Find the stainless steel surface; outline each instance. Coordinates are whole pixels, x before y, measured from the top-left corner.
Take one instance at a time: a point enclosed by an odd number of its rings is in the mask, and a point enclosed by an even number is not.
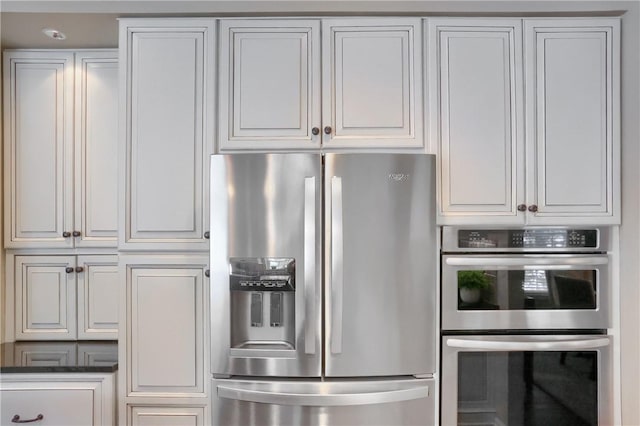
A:
[[[320,267],[311,272],[306,264],[310,259],[320,266],[320,238],[314,242],[305,241],[305,227],[314,226],[315,232],[307,231],[320,236],[321,212],[317,207],[312,222],[302,207],[309,191],[307,178],[314,178],[315,205],[320,206],[321,157],[311,154],[240,154],[235,155],[215,155],[211,157],[211,261],[211,317],[212,373],[216,376],[242,375],[295,376],[321,376],[321,355],[318,350],[307,354],[309,348],[321,347],[320,308],[308,312],[309,300],[315,300],[314,306],[320,305]],[[272,258],[285,257],[295,259],[295,273],[296,291],[289,294],[294,297],[295,319],[291,348],[284,349],[289,342],[285,339],[281,345],[263,345],[262,350],[254,347],[231,347],[231,297],[229,273],[229,260],[235,258]],[[263,294],[265,306],[270,305],[270,291]],[[265,322],[274,334],[286,327],[272,327]],[[310,338],[314,340],[310,347],[305,340]]]
[[[270,404],[287,405],[324,406],[370,405],[384,403],[405,401],[414,399],[425,398],[429,396],[429,387],[423,383],[407,383],[400,387],[393,386],[393,389],[373,390],[358,393],[355,389],[346,392],[330,393],[316,389],[296,390],[291,390],[284,392],[270,392],[266,390],[255,390],[255,382],[244,386],[238,385],[217,385],[218,396],[222,398]]]
[[[457,256],[445,255],[443,258],[446,265],[453,266],[487,266],[492,268],[507,269],[511,266],[517,266],[523,269],[540,269],[541,267],[545,269],[576,269],[576,267],[582,267],[592,265],[608,265],[609,261],[607,255],[530,255],[502,256],[481,255],[467,256]]]
[[[387,154],[325,154],[325,218],[333,218],[333,178],[341,178],[342,200],[342,302],[343,308],[341,353],[335,353],[335,328],[332,321],[328,325],[325,334],[325,375],[334,377],[408,375],[433,374],[435,370],[436,325],[436,277],[435,174],[434,157],[429,155]],[[335,221],[329,220],[325,224],[325,277],[332,277],[332,253]],[[326,311],[326,318],[334,317],[335,298],[332,292]],[[333,291],[333,282],[326,282],[327,294]]]
[[[528,254],[506,255],[471,254],[442,255],[442,330],[488,330],[505,329],[509,330],[544,329],[605,329],[610,327],[610,292],[609,257],[605,254],[598,255],[576,254],[556,254],[538,255]],[[538,271],[545,274],[587,270],[595,272],[595,308],[591,309],[516,309],[479,308],[459,309],[458,272],[471,270],[492,271],[507,274],[517,271]],[[508,281],[505,277],[504,284],[496,284],[496,288],[490,290],[496,298],[511,296],[512,290],[506,286],[523,286],[524,282]]]
[[[391,379],[385,380],[296,381],[290,380],[214,380],[212,404],[213,424],[221,426],[256,426],[260,425],[297,426],[301,425],[350,426],[361,424],[383,426],[413,426],[434,424],[435,400],[433,394],[435,383],[433,379]]]
[[[597,383],[597,420],[599,425],[613,425],[613,411],[612,340],[611,336],[589,335],[534,335],[530,336],[514,335],[498,336],[445,336],[442,341],[441,410],[440,416],[442,425],[466,424],[461,418],[472,412],[478,413],[484,411],[495,416],[498,409],[503,408],[516,410],[521,408],[522,402],[517,406],[509,406],[507,401],[495,397],[502,395],[506,398],[517,390],[510,388],[511,383],[506,361],[498,364],[493,364],[486,360],[482,364],[485,368],[476,370],[473,375],[461,377],[459,369],[459,355],[463,353],[474,353],[479,356],[485,353],[509,353],[530,351],[525,353],[549,352],[562,353],[577,351],[594,351],[597,355],[597,362],[594,366],[594,376],[591,383]],[[458,404],[465,404],[465,398],[459,395],[459,383],[476,386],[475,393],[483,396],[483,403],[478,403],[474,409],[467,412],[463,409],[459,411]],[[568,396],[575,401],[585,400],[587,396],[580,393],[579,383],[569,384],[553,374],[550,369],[543,372],[546,379],[559,391],[570,391],[577,388],[576,393]],[[486,387],[502,388],[496,378],[504,375],[504,388],[499,392],[492,392]],[[542,422],[535,423],[531,415],[528,420],[531,424],[551,424]],[[541,410],[549,410],[550,406],[541,406]]]
[[[211,306],[212,372],[215,377],[243,376],[268,377],[325,377],[429,376],[435,373],[436,321],[435,156],[407,154],[325,154],[325,174],[320,154],[233,154],[211,156]],[[230,290],[229,268],[231,259],[295,258],[295,291],[274,292],[257,283],[255,288]],[[251,320],[250,291],[262,291],[262,322]],[[294,331],[288,334],[288,315],[293,315]],[[270,321],[271,307],[276,318],[281,313],[282,321]],[[287,298],[295,298],[289,309]],[[325,282],[321,281],[323,267]]]
[[[330,182],[331,188],[331,211],[330,215],[331,219],[331,270],[329,287],[331,296],[328,300],[328,305],[331,312],[331,321],[328,327],[331,336],[330,347],[331,353],[339,355],[342,351],[343,293],[343,278],[344,271],[343,267],[344,245],[343,247],[342,186],[342,180],[338,177],[332,177]]]
[[[495,252],[543,252],[548,253],[565,252],[569,253],[590,252],[607,252],[611,250],[611,238],[609,228],[585,227],[540,227],[518,228],[474,227],[466,227],[444,226],[442,230],[442,253],[471,252]],[[529,247],[504,247],[508,242],[508,234],[513,231],[525,231],[534,234],[538,233],[554,235],[559,239],[556,245]],[[572,230],[597,230],[597,242],[595,247],[567,247],[570,236]],[[478,241],[474,247],[461,247],[457,238],[460,231],[474,231],[491,231],[492,239],[485,241]]]
[[[305,308],[307,315],[304,322],[305,332],[305,354],[316,354],[316,331],[318,324],[313,321],[319,309],[320,301],[316,293],[316,271],[318,268],[316,261],[316,246],[318,240],[316,236],[316,214],[318,207],[316,204],[316,176],[305,178],[304,221],[304,276]]]
[[[450,337],[446,339],[446,345],[451,348],[488,351],[555,351],[582,350],[606,347],[610,344],[610,339],[606,336],[579,340],[562,338],[564,340],[553,339],[553,335],[549,335],[544,341],[533,341],[528,338],[531,336],[514,336],[511,340],[495,339],[487,337],[480,340]]]

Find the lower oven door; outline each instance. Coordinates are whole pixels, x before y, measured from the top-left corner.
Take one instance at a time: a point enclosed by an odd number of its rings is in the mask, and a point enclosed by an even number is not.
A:
[[[487,330],[510,329],[524,330],[567,329],[605,329],[610,327],[609,308],[609,257],[605,254],[580,255],[576,254],[512,255],[497,254],[493,255],[443,255],[442,260],[442,330]],[[469,298],[469,294],[474,292],[477,298]]]
[[[611,337],[604,335],[502,335],[498,336],[444,336],[442,347],[442,366],[441,417],[443,425],[526,425],[530,426],[567,425],[613,425],[612,392]]]

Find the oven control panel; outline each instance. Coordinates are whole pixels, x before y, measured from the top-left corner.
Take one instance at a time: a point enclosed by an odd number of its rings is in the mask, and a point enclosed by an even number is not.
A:
[[[455,249],[481,250],[486,251],[501,249],[537,249],[541,250],[554,249],[563,249],[568,251],[578,249],[586,249],[595,250],[600,248],[600,234],[598,229],[539,228],[528,228],[524,229],[457,229],[455,237]],[[445,234],[443,241],[446,249],[447,242]],[[450,230],[445,229],[445,233],[451,234]]]

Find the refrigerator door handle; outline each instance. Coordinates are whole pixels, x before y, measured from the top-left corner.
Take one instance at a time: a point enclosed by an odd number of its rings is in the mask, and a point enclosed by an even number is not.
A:
[[[342,353],[342,348],[343,292],[343,228],[342,205],[342,178],[333,176],[331,180],[331,298],[330,302],[331,310],[331,337],[330,339],[331,353],[336,354]]]
[[[305,177],[304,202],[304,281],[305,285],[304,289],[305,293],[305,354],[316,354],[316,349],[315,319],[316,291],[316,266],[315,262],[316,256],[316,177]]]
[[[397,389],[367,392],[343,393],[306,393],[284,392],[273,392],[261,390],[249,389],[240,386],[222,385],[217,385],[217,393],[218,397],[229,399],[260,403],[282,405],[311,406],[336,406],[369,405],[405,401],[429,397],[429,386],[422,383],[418,385],[407,385],[401,389]]]

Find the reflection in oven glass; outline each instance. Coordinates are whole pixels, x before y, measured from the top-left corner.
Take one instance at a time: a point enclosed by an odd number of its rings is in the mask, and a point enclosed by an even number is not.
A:
[[[473,270],[458,271],[458,310],[500,310],[571,309],[595,309],[597,305],[597,271],[593,270]]]
[[[539,426],[560,425],[567,426],[598,425],[597,367],[597,353],[593,351],[583,352],[572,351],[564,352],[466,352],[458,354],[458,425],[510,425]]]

